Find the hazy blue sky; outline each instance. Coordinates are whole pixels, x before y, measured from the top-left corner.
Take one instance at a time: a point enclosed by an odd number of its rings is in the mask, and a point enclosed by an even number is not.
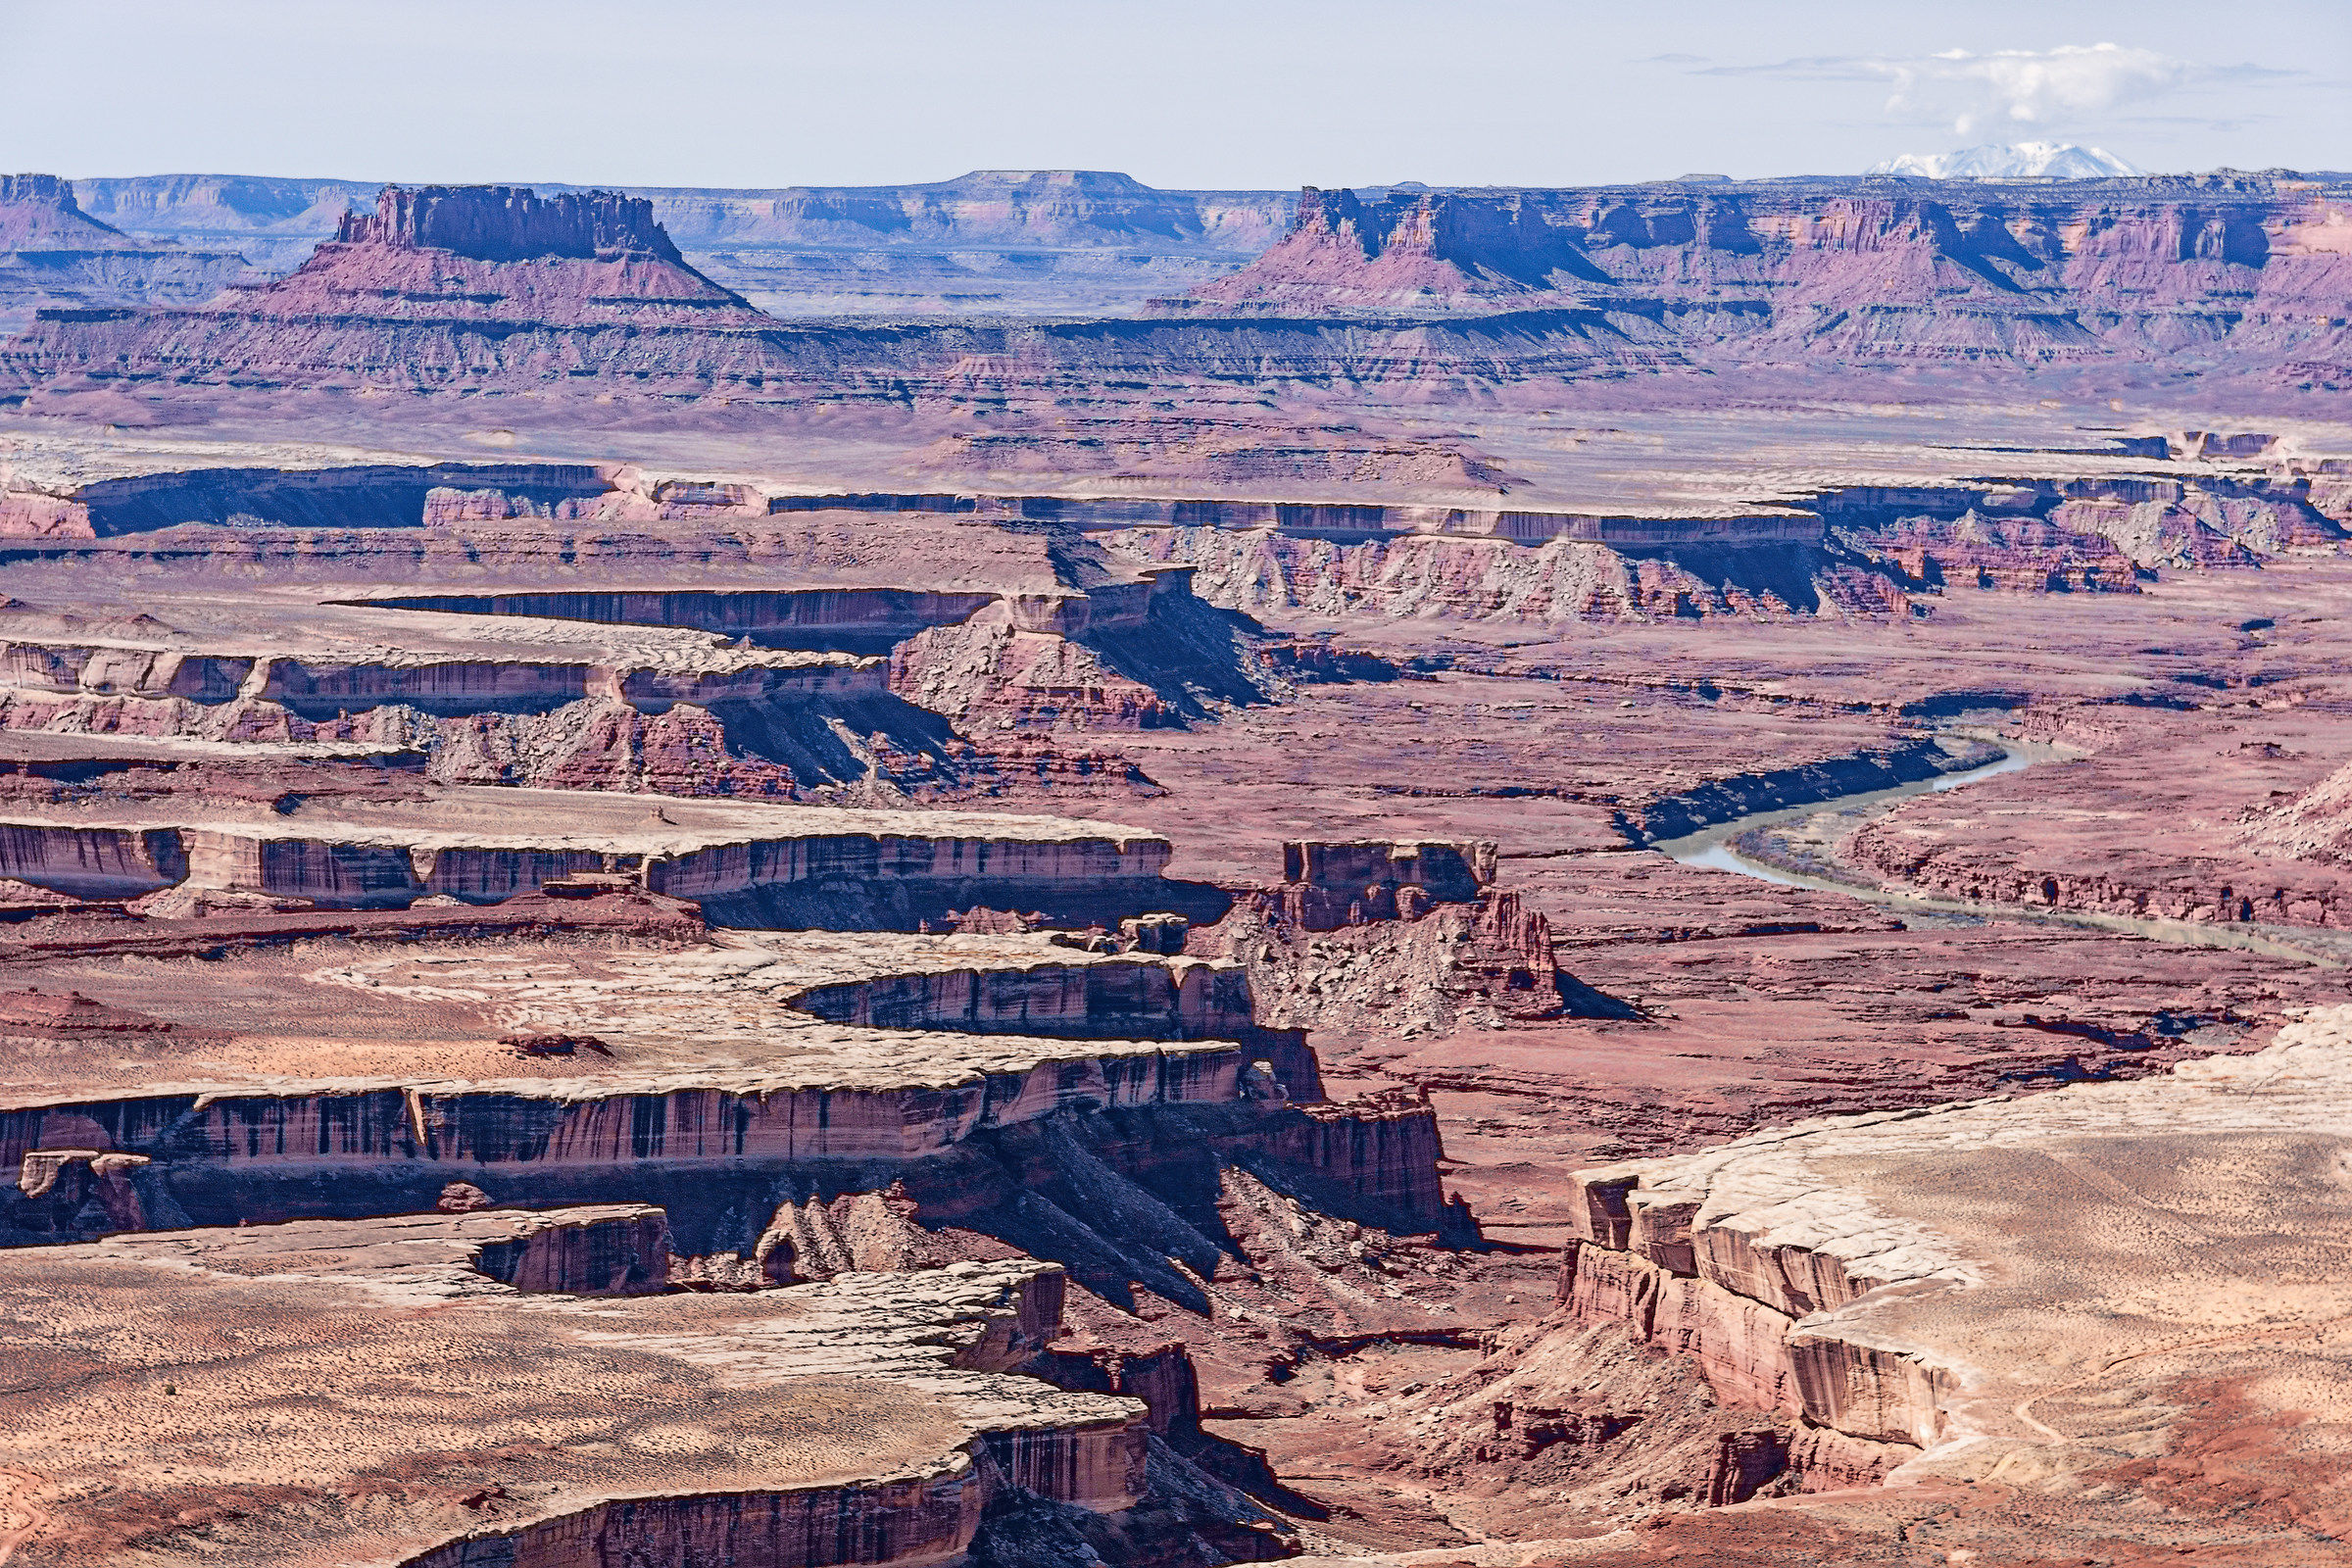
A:
[[[522,179],[751,186],[880,183],[941,178],[974,168],[1093,167],[1178,188],[1388,182],[1560,184],[1716,172],[1739,175],[1852,172],[1892,153],[2029,139],[2079,139],[2157,170],[2277,166],[2352,169],[2352,4],[2345,0],[1949,0],[1937,5],[1886,0],[1631,0],[1609,5],[1535,0],[866,0],[858,4],[687,0],[0,0],[0,167],[81,175],[205,171],[416,180]]]

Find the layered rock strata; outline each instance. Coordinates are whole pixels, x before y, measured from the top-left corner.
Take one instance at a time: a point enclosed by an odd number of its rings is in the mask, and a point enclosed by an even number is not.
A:
[[[10,1393],[9,1458],[34,1521],[15,1542],[20,1562],[64,1565],[115,1561],[127,1544],[161,1562],[195,1562],[226,1548],[248,1563],[308,1563],[324,1529],[345,1560],[449,1568],[494,1562],[715,1554],[775,1568],[955,1560],[997,1516],[1041,1504],[1115,1514],[1143,1500],[1149,1427],[1139,1401],[1010,1376],[1059,1332],[1061,1274],[1040,1263],[967,1263],[912,1274],[864,1274],[760,1295],[598,1300],[669,1262],[662,1211],[639,1207],[437,1216],[128,1238],[14,1260],[9,1289],[27,1304],[70,1295],[82,1308],[46,1311],[25,1356],[82,1367],[75,1396],[34,1386]],[[289,1399],[308,1409],[305,1453],[290,1459],[278,1416]],[[92,1443],[91,1401],[140,1410]],[[209,1510],[201,1536],[188,1530],[188,1509]],[[218,1508],[220,1488],[235,1488],[240,1507]]]
[[[2345,526],[2320,509],[2312,475],[2235,476],[2151,473],[2058,480],[2032,477],[1930,486],[1841,486],[1794,499],[1807,512],[1744,518],[1666,517],[1550,528],[1535,514],[1446,518],[1445,525],[1347,532],[1278,520],[1242,527],[1190,518],[1127,528],[1110,536],[1138,556],[1197,566],[1196,589],[1214,603],[1264,616],[1411,615],[1545,625],[1581,621],[1926,615],[1944,595],[1978,589],[2017,592],[2136,592],[2165,573],[2249,568],[2292,555],[2342,550]]]
[[[1249,1158],[1325,1185],[1338,1200],[1426,1231],[1450,1223],[1436,1177],[1434,1121],[1425,1105],[1322,1108],[1314,1059],[1296,1037],[1258,1027],[1239,969],[1181,957],[1082,954],[1039,938],[900,938],[719,932],[701,940],[513,938],[496,949],[411,944],[319,966],[298,949],[224,958],[217,983],[197,997],[144,984],[135,966],[93,978],[70,946],[12,955],[15,968],[35,978],[62,966],[110,999],[83,1030],[17,1025],[46,1043],[10,1088],[0,1158],[29,1173],[12,1202],[19,1239],[218,1219],[381,1212],[464,1180],[498,1197],[561,1201],[623,1179],[634,1192],[699,1190],[693,1251],[749,1250],[781,1183],[856,1193],[906,1181],[930,1222],[1016,1200],[995,1158],[1097,1170]],[[209,1077],[188,1084],[176,1058],[197,1039],[208,1043]],[[826,1014],[875,1014],[892,1028],[834,1022]]]
[[[593,516],[603,497],[612,493],[608,475],[595,466],[556,464],[375,464],[253,467],[173,467],[100,476],[0,470],[0,536],[63,540],[110,538],[191,524],[330,528],[424,526],[466,511],[458,499],[489,492],[500,498],[498,510],[508,516],[551,515],[586,510]]]
[[[232,289],[206,305],[145,319],[123,312],[50,313],[40,318],[50,329],[167,326],[157,348],[186,375],[230,359],[271,363],[277,374],[307,379],[324,366],[363,367],[362,378],[462,382],[488,368],[545,378],[581,370],[663,379],[709,366],[709,355],[740,364],[760,359],[759,331],[771,320],[685,265],[644,202],[605,191],[538,198],[531,190],[497,186],[387,188],[370,215],[352,214],[310,261],[283,279]]]
[[[2341,1291],[2307,1272],[2345,1249],[2352,1213],[2320,1171],[2341,1152],[2336,1121],[2352,1073],[2352,1011],[2317,1009],[2255,1055],[2182,1062],[2169,1076],[1912,1112],[1830,1118],[1755,1135],[1712,1152],[1580,1172],[1583,1208],[1561,1277],[1562,1311],[1571,1323],[1614,1323],[1696,1364],[1723,1404],[1781,1413],[1843,1474],[1907,1464],[1907,1474],[1982,1478],[2012,1471],[2028,1488],[2134,1454],[2162,1453],[2177,1435],[2182,1380],[2260,1375],[2283,1353],[2328,1366],[2340,1353],[2325,1327],[2345,1310]],[[2243,1161],[2264,1173],[2256,1186],[2208,1174]],[[2230,1291],[2180,1291],[2181,1278],[2227,1279]],[[2338,1425],[2349,1415],[2332,1403],[2305,1418]],[[2252,1209],[2206,1207],[2226,1191],[2230,1205],[2260,1193]],[[2255,1244],[2280,1224],[2292,1227],[2285,1245]]]
[[[955,179],[896,186],[736,189],[631,187],[698,270],[778,316],[867,314],[1084,314],[1130,308],[1144,299],[1243,265],[1280,234],[1295,202],[1290,191],[1165,192],[1108,171],[975,171]],[[90,212],[131,234],[194,246],[237,249],[271,268],[291,268],[335,231],[345,212],[374,206],[377,187],[344,181],[195,173],[80,181]]]
[[[19,696],[0,691],[0,725],[293,740],[371,738],[425,745],[448,779],[807,799],[894,792],[929,799],[1150,788],[1114,755],[999,736],[998,731],[1184,725],[1224,704],[1261,701],[1280,681],[1250,656],[1258,629],[1199,601],[1187,566],[1140,566],[1065,530],[895,519],[879,525],[804,513],[770,522],[762,505],[660,500],[683,487],[638,475],[603,499],[648,518],[571,523],[529,516],[499,524],[521,501],[502,489],[463,493],[496,514],[402,539],[388,525],[333,530],[276,528],[25,545],[26,586],[52,606],[88,599],[92,576],[162,578],[142,603],[172,614],[174,625],[138,612],[110,621],[27,605],[8,611],[0,634],[16,632]],[[156,475],[192,492],[191,502],[154,498],[158,515],[276,504],[274,485],[236,469]],[[9,501],[31,528],[112,480],[79,489],[54,471]],[[394,514],[416,477],[356,469],[295,470],[284,477],[384,489]],[[323,582],[313,599],[252,589],[246,568]],[[435,578],[466,581],[471,593],[415,593]],[[142,650],[160,661],[150,678],[128,668]],[[300,630],[275,639],[260,629],[293,619]],[[486,562],[508,588],[482,593]]]
[[[1755,813],[1932,780],[1997,761],[2006,754],[1988,742],[1943,741],[1925,737],[1785,768],[1727,776],[1613,812],[1614,825],[1634,844],[1644,846],[1681,837],[1708,826]]]
[[[249,629],[293,618],[296,633],[184,631],[144,615],[95,621],[16,609],[0,616],[0,729],[425,752],[435,775],[448,780],[790,799],[860,782],[887,760],[910,783],[954,784],[977,769],[969,745],[888,691],[885,664],[850,654],[748,648],[710,633],[656,630],[611,634],[558,622],[401,615],[388,612],[213,601],[194,593],[163,609],[242,619]]]
[[[304,899],[323,907],[395,908],[434,895],[491,903],[578,872],[617,872],[649,892],[699,902],[709,910],[859,928],[916,922],[973,906],[1049,907],[1064,915],[1141,913],[1129,906],[1187,895],[1184,886],[1161,881],[1169,847],[1157,836],[1064,819],[956,812],[902,812],[669,800],[651,805],[619,795],[448,787],[419,802],[287,798],[280,804],[170,797],[113,808],[22,808],[0,824],[0,875],[84,897],[132,897],[178,885]]]
[[[1856,360],[2026,363],[2175,354],[2187,338],[2235,338],[2238,353],[2270,353],[2292,375],[2307,351],[2329,363],[2333,310],[2349,284],[2342,236],[2345,189],[2324,180],[2208,177],[2066,182],[2029,192],[1998,185],[1920,191],[1897,180],[1581,191],[1398,192],[1367,204],[1348,191],[1304,190],[1291,232],[1250,268],[1166,303],[1166,310],[1199,313],[1432,315],[1595,308],[1669,313],[1683,331],[1740,357],[1769,358],[1809,342]]]
[[[1397,194],[1368,207],[1350,192],[1306,192],[1292,233],[1253,265],[1170,303],[1161,319],[1128,324],[962,322],[876,331],[856,324],[779,322],[669,257],[648,211],[609,196],[533,198],[502,187],[381,195],[376,219],[359,219],[290,277],[188,311],[47,313],[0,357],[0,376],[24,389],[82,375],[117,384],[514,390],[562,385],[581,370],[656,395],[746,394],[768,400],[1031,397],[1070,379],[1158,387],[1173,378],[1260,387],[1459,379],[1498,386],[1722,366],[1789,368],[1832,355],[1858,365],[2012,373],[2123,364],[2161,377],[2217,371],[2270,392],[2323,391],[2343,386],[2344,188],[2324,179],[2212,176],[1921,193],[1899,181],[1780,182],[1757,186]],[[397,216],[418,198],[475,218],[419,230]],[[541,206],[575,214],[562,245],[538,251]],[[630,213],[597,228],[601,201]],[[470,248],[415,247],[420,235]],[[607,237],[627,245],[575,254]]]

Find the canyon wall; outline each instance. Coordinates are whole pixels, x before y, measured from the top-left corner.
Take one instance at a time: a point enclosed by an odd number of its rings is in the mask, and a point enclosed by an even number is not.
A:
[[[1164,840],[1092,838],[1079,825],[1066,841],[917,834],[920,818],[908,812],[906,832],[779,828],[774,834],[680,833],[660,850],[565,847],[531,840],[564,835],[511,829],[505,844],[450,843],[416,832],[346,823],[310,830],[291,823],[196,827],[96,826],[27,820],[0,823],[0,876],[87,898],[132,897],[175,884],[299,899],[329,908],[402,907],[427,895],[493,903],[564,875],[620,867],[650,891],[746,916],[789,910],[807,924],[911,929],[921,916],[958,907],[1104,903],[1115,907],[1186,897],[1189,885],[1160,882],[1170,850]]]
[[[1579,1173],[1578,1236],[1564,1252],[1557,1299],[1570,1322],[1621,1324],[1643,1342],[1695,1362],[1718,1402],[1733,1408],[1776,1412],[1797,1424],[1802,1458],[1831,1474],[1831,1486],[1872,1479],[1942,1441],[1951,1431],[1950,1399],[1960,1387],[1958,1371],[1921,1352],[1822,1319],[1889,1281],[1923,1277],[1903,1250],[1909,1236],[1846,1237],[1765,1207],[1752,1214],[1719,1214],[1677,1190],[1650,1191],[1629,1168]]]
[[[880,976],[802,991],[791,998],[794,1006],[836,1022],[890,1029],[949,1029],[972,1032],[1158,1039],[1247,1038],[1256,1033],[1247,975],[1238,969],[1198,961],[1105,961]]]
[[[385,187],[373,212],[347,212],[336,226],[334,244],[399,250],[438,250],[484,261],[507,262],[556,258],[594,260],[631,251],[681,266],[685,265],[645,200],[604,190],[542,196],[520,187]]]
[[[2002,753],[1986,744],[1947,749],[1932,738],[1920,738],[1807,764],[1730,776],[1612,813],[1615,826],[1635,845],[1649,846],[1745,815],[1930,780],[1998,760]]]
[[[2229,339],[2235,351],[2340,358],[2339,307],[2352,292],[2352,247],[2343,240],[2349,190],[2318,179],[2229,175],[2105,180],[2025,188],[1999,183],[1809,180],[1691,189],[1670,185],[1600,190],[1396,193],[1370,205],[1347,191],[1305,190],[1293,231],[1250,268],[1163,304],[1170,312],[1475,314],[1651,300],[1668,305],[1690,334],[1739,356],[1783,357],[1802,343],[1857,360],[2044,363],[2121,354],[2161,356]]]
[[[1912,486],[1832,486],[1790,505],[1788,514],[1725,518],[1585,519],[1525,514],[1451,514],[1441,526],[1396,514],[1348,533],[1273,516],[1129,525],[1105,537],[1144,559],[1194,565],[1196,590],[1212,603],[1263,615],[1416,615],[1530,623],[1808,615],[1927,616],[1938,597],[1953,591],[2136,593],[2165,572],[2250,569],[2285,556],[2340,551],[2351,537],[2331,499],[2327,475],[2284,464],[2275,473],[2110,474],[2072,479],[1999,478]]]
[[[1243,253],[1261,250],[1279,236],[1297,202],[1289,191],[1192,192],[1154,189],[1118,173],[1082,171],[987,171],[945,181],[891,186],[752,188],[618,187],[621,194],[649,202],[654,219],[687,250],[735,246],[864,250],[876,247],[1029,246],[1143,249],[1170,243],[1205,244]],[[128,233],[172,238],[292,241],[307,248],[334,233],[344,215],[373,206],[378,188],[374,183],[241,175],[192,174],[81,179],[76,186],[92,216]]]
[[[482,186],[434,198],[477,213],[416,228],[393,193],[286,279],[193,311],[48,313],[0,357],[0,377],[25,392],[56,376],[328,387],[565,384],[582,371],[639,379],[645,389],[906,401],[915,384],[966,396],[1040,387],[1064,376],[1318,384],[1467,377],[1490,384],[1707,365],[1880,364],[2010,370],[2114,362],[2236,373],[2280,390],[2344,384],[2342,318],[2352,282],[2343,188],[2298,177],[2208,176],[1924,190],[1902,180],[1790,181],[1749,186],[1398,194],[1369,205],[1348,192],[1307,191],[1291,233],[1250,267],[1165,302],[1160,320],[920,326],[785,325],[663,253],[634,218],[642,248],[546,256],[525,275],[510,258],[544,242],[521,193]],[[464,239],[473,252],[407,250],[418,233]],[[400,260],[428,254],[461,258],[445,278]]]

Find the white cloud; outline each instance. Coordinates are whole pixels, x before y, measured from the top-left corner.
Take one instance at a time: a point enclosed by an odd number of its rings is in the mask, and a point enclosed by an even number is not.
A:
[[[2010,50],[1980,54],[1955,49],[1921,60],[1885,62],[1883,68],[1894,83],[1886,110],[1899,118],[1948,120],[1955,133],[1966,136],[2002,123],[2042,127],[2079,123],[2128,103],[2157,96],[2190,84],[2199,70],[2186,62],[2146,49],[2104,42],[2088,46],[2063,46],[2043,52]]]
[[[2298,76],[2304,74],[2251,65],[2200,65],[2145,48],[2102,42],[2043,50],[1949,51],[1916,57],[1826,56],[1750,66],[1715,67],[1701,74],[1759,74],[1794,80],[1885,81],[1892,87],[1883,106],[1890,118],[1916,123],[1946,123],[1957,135],[1997,134],[2031,128],[2047,131],[2082,126],[2135,106],[2176,99],[2196,89],[2235,86]]]

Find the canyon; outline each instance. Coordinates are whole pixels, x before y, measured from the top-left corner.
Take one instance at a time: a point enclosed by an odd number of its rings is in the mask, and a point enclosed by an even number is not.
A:
[[[930,186],[757,191],[400,185],[210,176],[11,183],[0,196],[8,255],[121,254],[25,302],[0,354],[0,1562],[922,1565],[1886,1563],[2315,1563],[2341,1555],[2341,1117],[2351,1044],[2351,422],[2342,414],[2347,186],[2281,171],[2095,180],[1704,180],[1573,190],[1155,191],[1118,174],[987,171]]]

